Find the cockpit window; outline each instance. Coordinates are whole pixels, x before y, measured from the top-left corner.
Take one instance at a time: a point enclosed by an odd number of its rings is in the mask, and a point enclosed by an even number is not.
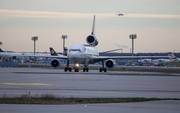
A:
[[[74,51],[82,52],[81,51],[80,49],[79,49],[70,49],[69,52]]]

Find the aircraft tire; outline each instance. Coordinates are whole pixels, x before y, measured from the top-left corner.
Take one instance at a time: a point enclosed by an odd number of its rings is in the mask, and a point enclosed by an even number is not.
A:
[[[79,72],[79,69],[75,69],[75,72]]]
[[[67,68],[64,68],[64,71],[67,72]]]
[[[102,68],[101,69],[100,67],[99,72],[102,72]]]
[[[69,72],[73,71],[72,70],[72,68],[69,68]]]
[[[108,69],[104,68],[104,72],[107,72],[107,70]]]

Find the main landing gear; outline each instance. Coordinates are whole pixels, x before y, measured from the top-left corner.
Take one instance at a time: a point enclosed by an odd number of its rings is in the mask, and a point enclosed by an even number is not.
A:
[[[99,69],[99,72],[103,72],[101,71],[107,72],[107,70],[108,69],[104,68],[104,61],[102,61],[102,68]]]
[[[88,72],[89,70],[86,66],[84,69],[83,67],[83,72]]]
[[[64,69],[65,73],[66,72],[69,70],[70,73],[72,70],[72,68],[69,68],[69,61],[68,59],[66,67]]]
[[[68,72],[72,72],[72,68],[69,68],[69,61],[68,59],[66,67],[64,69],[65,72],[70,71]],[[99,72],[104,72],[102,71],[107,72],[107,70],[108,69],[104,68],[104,61],[102,61],[102,68],[99,69]],[[89,72],[89,70],[87,66],[86,65],[83,69],[83,72]],[[74,70],[75,72],[79,72],[79,71],[78,67],[75,67]]]

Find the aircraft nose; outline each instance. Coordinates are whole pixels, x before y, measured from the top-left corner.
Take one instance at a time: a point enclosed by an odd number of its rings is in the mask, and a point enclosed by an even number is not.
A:
[[[69,52],[68,55],[69,58],[79,58],[80,54],[81,53],[75,52]]]

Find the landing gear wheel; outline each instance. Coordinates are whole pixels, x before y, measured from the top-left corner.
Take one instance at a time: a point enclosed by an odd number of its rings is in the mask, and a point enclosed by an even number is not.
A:
[[[83,72],[88,72],[90,70],[87,68],[83,68]]]
[[[103,72],[107,72],[107,69],[105,68],[100,68],[99,71],[100,72],[105,71]]]
[[[102,72],[102,68],[101,69],[100,67],[99,72]]]
[[[64,71],[67,72],[67,68],[64,68]]]
[[[75,72],[79,72],[79,69],[75,69]]]
[[[108,69],[104,68],[104,72],[107,72],[107,70]]]
[[[69,68],[69,72],[73,71],[72,70],[72,68]]]

